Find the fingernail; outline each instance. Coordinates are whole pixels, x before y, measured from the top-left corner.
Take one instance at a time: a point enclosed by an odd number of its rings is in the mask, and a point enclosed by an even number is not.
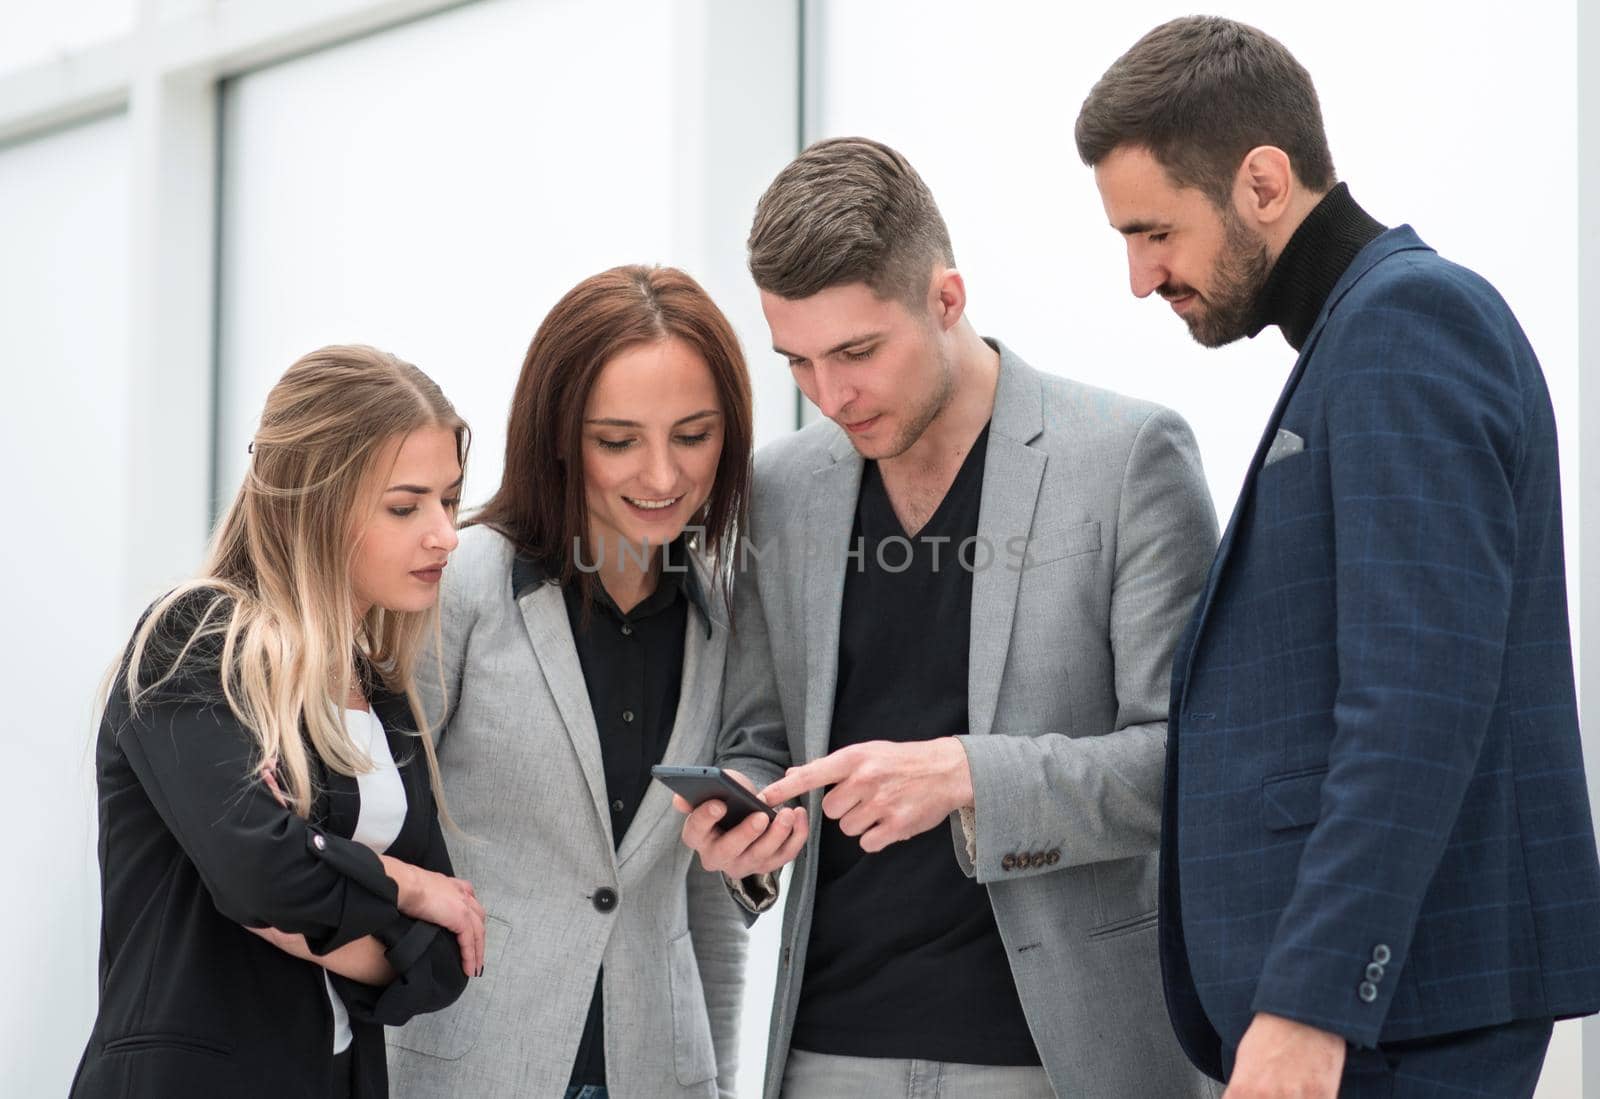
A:
[[[720,802],[716,802],[711,805],[709,812],[713,819],[719,818],[725,814],[725,808]]]
[[[484,967],[480,966],[477,970],[476,977],[480,978],[484,975]]]

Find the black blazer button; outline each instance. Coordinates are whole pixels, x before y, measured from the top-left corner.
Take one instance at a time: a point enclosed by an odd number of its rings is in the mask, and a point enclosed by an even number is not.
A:
[[[592,903],[598,912],[608,913],[616,907],[618,900],[617,892],[609,887],[601,887],[595,891],[592,897]]]

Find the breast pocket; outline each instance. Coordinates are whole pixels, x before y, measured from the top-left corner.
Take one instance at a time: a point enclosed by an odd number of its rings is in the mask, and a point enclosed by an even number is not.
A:
[[[417,1017],[401,1028],[389,1031],[389,1043],[398,1048],[447,1061],[461,1060],[476,1044],[493,1000],[499,977],[508,967],[504,960],[511,935],[511,925],[491,915],[486,921],[485,976],[473,980],[457,1002],[446,1010]]]
[[[679,1083],[686,1086],[712,1079],[717,1074],[716,1058],[703,986],[690,932],[669,942],[668,957],[673,1020],[675,1072]]]

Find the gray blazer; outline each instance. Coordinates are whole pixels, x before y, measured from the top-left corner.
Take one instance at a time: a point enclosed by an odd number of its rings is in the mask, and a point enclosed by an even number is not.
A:
[[[951,819],[952,858],[987,887],[1032,1035],[1056,1093],[1073,1099],[1212,1096],[1216,1087],[1188,1064],[1168,1026],[1157,959],[1156,875],[1171,655],[1217,544],[1215,517],[1192,434],[1176,413],[1036,371],[999,344],[1001,365],[985,465],[977,545],[966,554],[974,566],[971,622],[970,645],[968,755],[976,795],[973,820]],[[757,458],[750,551],[734,599],[738,634],[728,659],[719,761],[764,782],[828,751],[846,557],[863,463],[841,430],[825,421],[764,448]],[[764,1094],[778,1095],[804,968],[815,888],[820,792],[809,795],[812,835],[791,876]]]
[[[489,915],[486,967],[454,1007],[389,1032],[391,1092],[395,1097],[560,1096],[569,1079],[597,974],[603,963],[606,1055],[611,1094],[621,1099],[731,1095],[736,1068],[737,1030],[746,946],[746,921],[720,876],[704,873],[680,840],[681,816],[670,809],[670,791],[654,783],[620,845],[614,847],[597,729],[559,587],[543,582],[513,593],[511,544],[491,529],[466,529],[444,577],[442,595],[442,670],[448,708],[438,699],[439,670],[426,661],[418,676],[431,714],[446,713],[438,744],[448,809],[467,835],[449,840],[457,873],[472,882]],[[727,628],[712,585],[704,585],[715,622],[690,609],[679,707],[664,762],[705,764],[712,756]],[[595,898],[604,888],[619,898],[610,910]]]

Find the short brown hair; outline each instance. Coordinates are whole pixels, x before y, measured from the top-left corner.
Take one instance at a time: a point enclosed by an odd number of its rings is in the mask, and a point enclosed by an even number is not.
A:
[[[702,549],[725,579],[738,531],[744,529],[750,488],[753,423],[751,390],[745,360],[730,322],[694,278],[675,268],[631,265],[613,268],[583,280],[553,306],[531,341],[514,391],[508,425],[503,477],[495,495],[468,521],[495,529],[566,582],[577,579],[589,599],[594,593],[594,574],[577,569],[573,546],[587,537],[588,519],[583,475],[582,424],[587,401],[605,364],[628,349],[670,338],[680,339],[705,359],[718,394],[723,420],[723,446],[713,486],[702,513],[691,520],[704,526]]]
[[[1106,71],[1087,96],[1074,126],[1077,149],[1084,163],[1093,168],[1120,146],[1147,148],[1177,185],[1198,188],[1220,206],[1228,201],[1239,165],[1253,147],[1272,144],[1287,153],[1296,176],[1310,190],[1323,193],[1334,185],[1334,172],[1318,99],[1309,74],[1280,42],[1253,27],[1220,17],[1194,16],[1172,20],[1147,33]]]
[[[886,145],[862,137],[843,137],[814,142],[779,173],[759,201],[748,241],[749,269],[759,289],[789,299],[803,299],[828,288],[857,282],[864,283],[879,297],[919,307],[927,293],[931,271],[936,262],[955,265],[947,229],[929,189],[904,156]]]

